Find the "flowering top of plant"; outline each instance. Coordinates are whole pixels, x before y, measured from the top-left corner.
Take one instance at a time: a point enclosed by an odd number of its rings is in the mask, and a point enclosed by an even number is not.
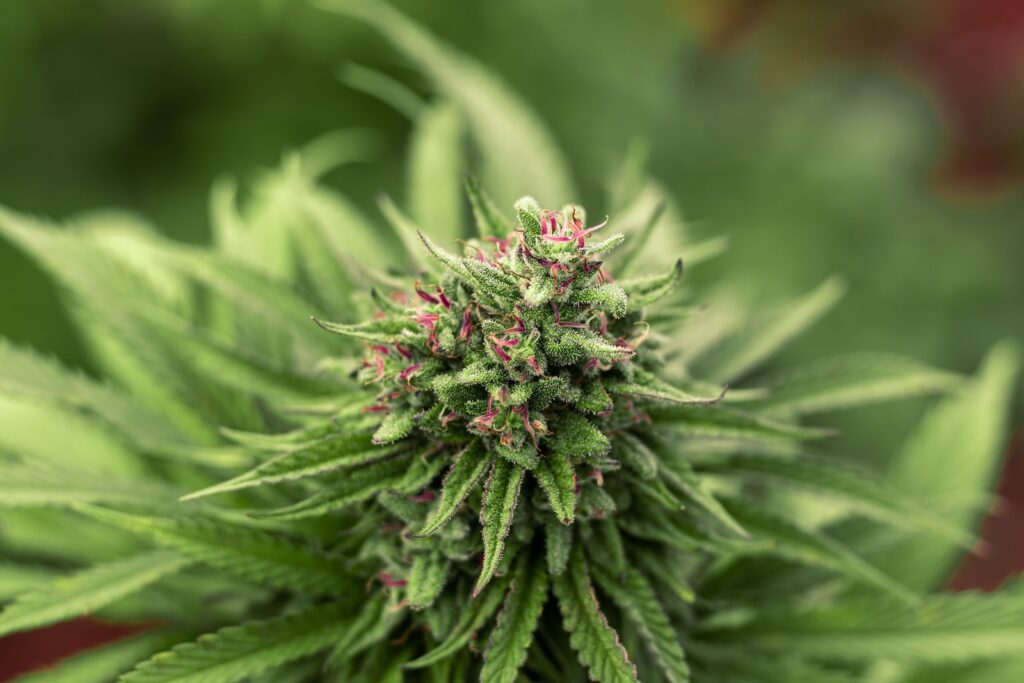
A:
[[[0,346],[0,637],[85,614],[153,625],[149,633],[67,661],[58,675],[80,683],[283,683],[409,681],[735,683],[928,682],[1020,679],[1024,593],[1014,587],[992,596],[939,594],[947,566],[964,552],[999,453],[1018,358],[1010,346],[997,346],[975,378],[965,378],[889,354],[848,354],[761,376],[756,369],[835,303],[840,288],[833,279],[794,301],[746,311],[727,298],[701,313],[680,285],[681,262],[660,272],[650,264],[679,251],[678,236],[654,229],[670,222],[642,182],[617,190],[609,225],[588,222],[580,206],[550,212],[523,198],[510,223],[474,181],[468,187],[477,236],[464,241],[459,165],[451,162],[460,134],[445,104],[421,105],[410,218],[388,200],[381,205],[394,231],[384,232],[341,195],[315,183],[309,167],[324,168],[324,146],[290,159],[239,207],[233,184],[219,183],[213,195],[214,243],[209,249],[176,244],[118,213],[57,226],[0,208],[0,234],[33,257],[60,286],[97,370],[89,376],[7,341]],[[551,147],[516,100],[383,3],[344,0],[426,63],[465,103],[491,171],[507,166],[510,139],[540,193],[567,186]],[[824,453],[827,431],[801,424],[807,415],[927,393],[945,393],[884,475]],[[362,140],[358,134],[329,139],[348,160]],[[689,266],[715,249],[715,242],[687,246]]]
[[[641,320],[640,308],[669,293],[682,271],[681,263],[665,275],[615,282],[601,260],[625,239],[621,232],[599,241],[594,234],[605,225],[585,227],[582,208],[570,205],[559,211],[544,211],[529,197],[517,203],[517,230],[465,244],[465,256],[450,254],[421,233],[418,237],[448,273],[434,282],[416,282],[413,294],[401,291],[376,297],[381,309],[371,322],[353,325],[319,322],[325,329],[366,340],[366,354],[358,375],[377,395],[365,412],[385,415],[371,441],[392,447],[386,453],[414,449],[423,461],[454,460],[439,501],[415,535],[425,538],[441,530],[482,479],[486,481],[481,507],[484,559],[475,594],[495,575],[527,471],[544,493],[527,506],[531,524],[541,524],[553,518],[568,526],[578,516],[601,519],[614,507],[601,490],[604,471],[620,469],[621,463],[610,456],[613,439],[644,449],[632,433],[651,421],[634,397],[655,396],[682,403],[704,402],[653,378],[639,349],[650,336],[649,326]],[[428,504],[436,492],[426,488],[416,500]]]
[[[918,614],[919,594],[857,554],[840,536],[798,522],[783,491],[804,489],[873,520],[923,553],[960,545],[970,537],[872,475],[802,450],[801,444],[826,433],[797,425],[796,416],[822,409],[962,386],[961,379],[893,356],[839,358],[748,390],[730,392],[665,370],[678,363],[680,308],[657,308],[680,297],[681,266],[641,278],[614,277],[637,259],[636,248],[605,224],[588,225],[579,206],[545,212],[530,198],[516,203],[516,225],[508,225],[479,187],[469,186],[480,236],[453,253],[420,234],[417,241],[439,267],[409,282],[342,258],[343,270],[377,282],[367,298],[352,296],[345,308],[363,309],[364,322],[318,322],[343,340],[294,315],[301,299],[271,279],[210,251],[192,251],[135,231],[57,231],[12,214],[0,215],[3,232],[49,265],[74,294],[86,333],[110,353],[105,366],[134,392],[68,372],[11,344],[0,346],[0,388],[28,402],[48,401],[38,424],[80,431],[81,455],[96,462],[92,470],[67,459],[62,441],[37,440],[33,456],[0,456],[0,504],[63,506],[42,537],[35,531],[47,517],[7,515],[4,523],[36,540],[13,552],[34,555],[33,544],[94,564],[53,585],[28,586],[0,615],[0,635],[87,612],[168,622],[187,632],[219,631],[156,655],[122,677],[132,683],[260,681],[516,680],[523,675],[546,681],[792,681],[856,673],[866,659],[901,656],[905,639],[922,642],[929,660],[966,657],[976,643],[971,615],[980,612],[1011,638],[1024,602],[963,596],[935,598],[928,612]],[[716,376],[727,379],[805,320],[827,288],[781,311],[718,357]],[[1015,361],[1001,350],[976,386],[943,409],[951,415],[1001,401]],[[110,662],[114,674],[167,645],[161,630]],[[320,282],[311,301],[334,289],[311,268],[295,280]],[[107,538],[114,555],[93,544],[77,549],[78,538]],[[319,373],[302,369],[320,355]],[[936,622],[942,648],[928,639]],[[808,632],[832,639],[819,647]],[[864,603],[864,586],[880,593]],[[138,538],[158,547],[139,551]]]

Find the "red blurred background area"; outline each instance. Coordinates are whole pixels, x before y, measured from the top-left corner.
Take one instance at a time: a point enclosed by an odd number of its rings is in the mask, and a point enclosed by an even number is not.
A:
[[[948,132],[946,149],[934,168],[939,187],[952,194],[987,197],[1018,188],[1024,175],[1024,35],[1024,3],[1019,0],[864,0],[854,3],[838,3],[827,0],[678,0],[707,45],[724,56],[748,47],[758,50],[774,80],[796,78],[811,71],[856,63],[896,69],[926,88]]]
[[[110,623],[88,618],[84,618],[55,625],[47,628],[0,638],[0,681],[11,681],[26,673],[58,664],[61,659],[89,649],[135,635],[150,627],[143,625],[136,626]]]
[[[993,591],[1010,578],[1024,572],[1024,543],[1021,542],[1024,530],[1024,434],[1018,433],[1012,441],[1005,464],[994,510],[988,516],[982,525],[981,534],[986,552],[980,555],[976,554],[966,557],[950,582],[951,589],[959,591],[973,589]]]

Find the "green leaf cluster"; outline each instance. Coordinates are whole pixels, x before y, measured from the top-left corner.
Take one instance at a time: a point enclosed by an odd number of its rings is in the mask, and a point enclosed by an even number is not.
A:
[[[415,121],[405,205],[384,198],[379,221],[316,176],[365,152],[362,132],[344,131],[287,158],[250,197],[222,180],[212,194],[215,243],[207,249],[171,243],[140,222],[55,224],[0,209],[0,234],[34,258],[57,282],[101,373],[90,377],[7,341],[0,343],[0,635],[86,615],[159,624],[151,634],[71,659],[62,670],[77,681],[155,683],[262,681],[628,681],[724,683],[923,681],[945,666],[956,681],[1021,670],[1024,594],[1019,585],[993,595],[942,595],[943,572],[973,541],[979,506],[988,502],[1019,359],[1011,345],[998,345],[976,377],[965,378],[886,354],[847,355],[764,376],[764,363],[835,304],[844,286],[832,278],[798,301],[763,307],[719,328],[695,312],[702,300],[682,284],[683,270],[719,250],[720,241],[685,243],[675,212],[629,160],[609,203],[617,214],[595,222],[580,205],[545,206],[527,195],[503,212],[513,193],[535,192],[547,202],[574,198],[567,164],[538,118],[493,76],[382,3],[348,0],[333,7],[372,24],[421,67],[439,93],[430,103],[365,69],[347,79],[383,95]],[[821,453],[832,432],[801,421],[811,414],[930,394],[942,395],[886,473]]]

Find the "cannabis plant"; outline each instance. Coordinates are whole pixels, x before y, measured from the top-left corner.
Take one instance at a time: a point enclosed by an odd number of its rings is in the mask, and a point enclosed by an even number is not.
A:
[[[345,3],[407,50],[432,78],[442,96],[431,102],[374,72],[360,72],[360,81],[415,116],[407,203],[381,199],[384,227],[316,179],[318,174],[366,152],[360,133],[334,134],[289,157],[242,200],[227,179],[213,190],[213,247],[177,245],[127,214],[93,214],[60,227],[4,209],[0,233],[36,260],[60,285],[98,373],[90,376],[8,341],[0,345],[0,550],[0,635],[89,614],[148,626],[142,635],[84,654],[29,680],[225,683],[236,681],[651,681],[655,682],[1008,681],[1024,671],[1024,594],[1016,585],[992,596],[935,593],[954,559],[969,548],[998,457],[1017,359],[1011,347],[998,346],[976,378],[965,378],[885,353],[845,355],[766,375],[757,369],[837,300],[842,285],[831,279],[804,298],[744,313],[724,294],[711,300],[681,285],[683,270],[720,251],[720,241],[685,242],[677,213],[632,161],[613,188],[610,217],[595,221],[579,205],[545,206],[525,196],[509,211],[491,197],[533,183],[539,196],[573,192],[559,153],[531,113],[488,74],[381,4]],[[835,435],[813,417],[825,411],[932,393],[945,394],[885,474],[836,456]],[[460,200],[465,124],[482,165]]]

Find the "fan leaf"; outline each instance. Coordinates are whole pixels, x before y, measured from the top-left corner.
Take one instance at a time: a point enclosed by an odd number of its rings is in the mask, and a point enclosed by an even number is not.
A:
[[[683,650],[677,639],[676,633],[656,594],[647,579],[634,568],[629,567],[621,578],[614,576],[597,565],[593,565],[593,574],[602,590],[611,597],[638,629],[666,679],[670,683],[687,683],[690,679],[690,673]]]
[[[484,661],[480,680],[489,683],[516,683],[519,671],[526,659],[528,649],[533,639],[544,604],[547,600],[549,579],[544,564],[523,556],[517,563],[506,599],[484,651]]]
[[[482,529],[484,556],[481,571],[473,591],[473,595],[478,595],[495,574],[504,551],[505,541],[512,523],[519,500],[519,494],[525,471],[521,466],[515,465],[504,459],[497,459],[493,465],[489,479],[486,483],[481,507],[480,518]]]
[[[343,588],[349,573],[343,559],[313,550],[263,531],[209,519],[169,519],[139,516],[91,506],[77,506],[80,510],[93,517],[135,533],[145,535],[198,561],[252,582],[279,588],[291,589],[308,594],[332,594]]]
[[[71,618],[90,614],[142,589],[188,565],[190,560],[173,551],[160,550],[97,565],[53,580],[21,595],[0,613],[0,636],[51,624]]]
[[[631,661],[616,632],[609,624],[599,605],[589,576],[589,572],[581,545],[577,544],[573,551],[566,571],[553,579],[553,587],[558,600],[565,628],[570,637],[570,644],[578,654],[580,662],[588,668],[591,678],[600,683],[623,683],[638,681],[635,665]]]
[[[327,604],[307,608],[290,614],[261,621],[254,621],[238,626],[230,626],[203,636],[193,643],[185,643],[153,657],[119,679],[119,683],[231,683],[244,680],[278,666],[308,656],[328,647],[344,634],[352,607],[339,604]]]

